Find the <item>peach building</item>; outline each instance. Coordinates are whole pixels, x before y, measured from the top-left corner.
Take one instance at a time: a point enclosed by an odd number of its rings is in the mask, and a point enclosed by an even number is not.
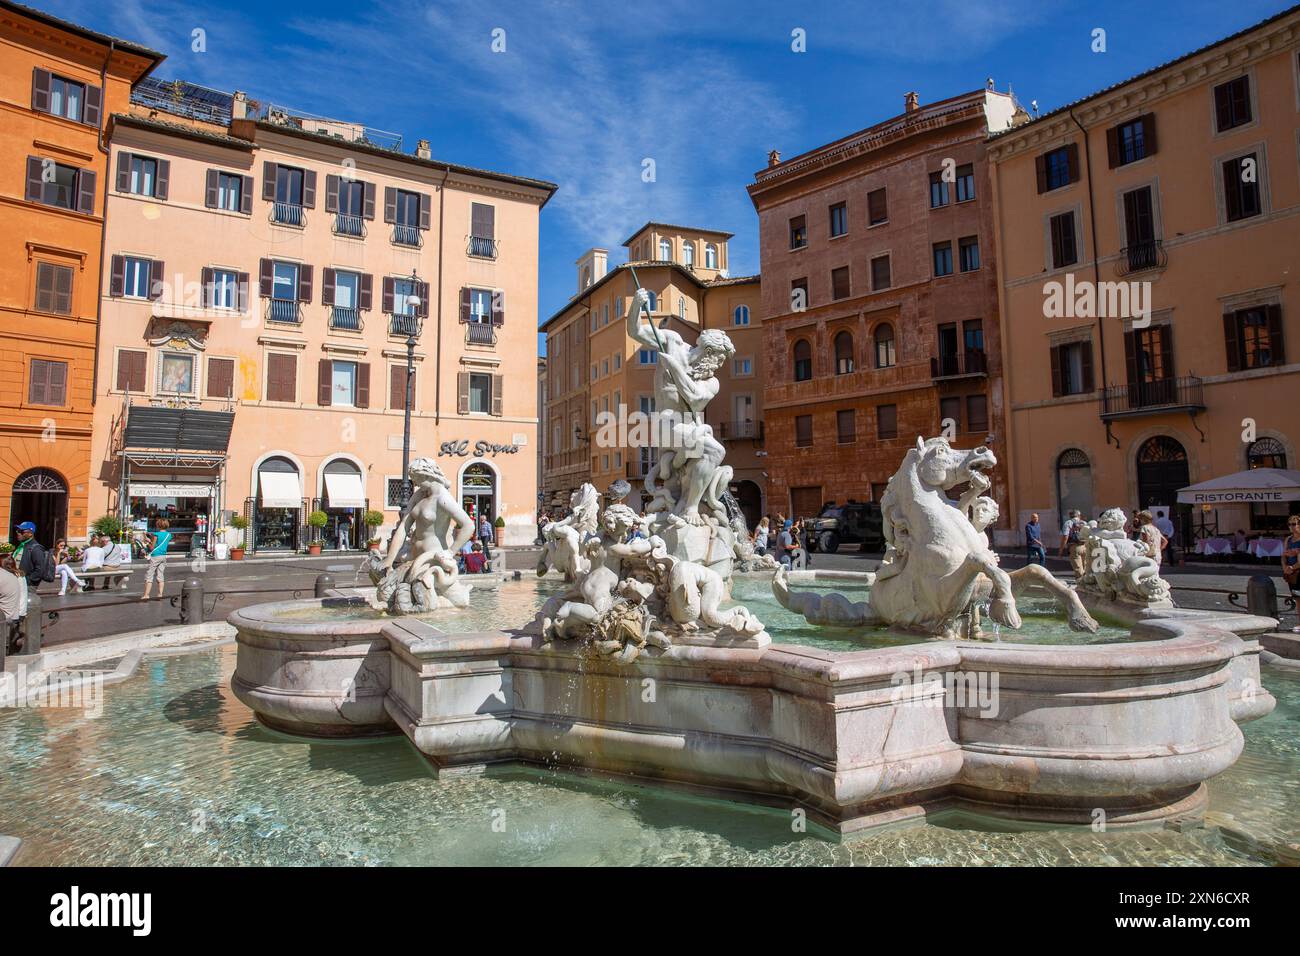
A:
[[[1286,502],[1198,508],[1176,504],[1180,487],[1258,466],[1296,468],[1300,437],[1300,344],[1300,8],[1277,17],[991,138],[988,146],[996,203],[1002,347],[1010,422],[1011,513],[1018,529],[1037,510],[1048,546],[1057,539],[1065,512],[1076,508],[1091,518],[1107,507],[1171,506],[1179,544],[1238,530],[1285,530]]]
[[[107,144],[103,134],[109,114],[126,108],[133,87],[163,56],[140,45],[109,37],[17,4],[0,2],[0,214],[5,242],[0,247],[0,373],[6,386],[0,390],[0,519],[7,539],[20,521],[35,522],[38,539],[49,545],[58,537],[82,538],[95,512],[87,510],[90,491],[91,429],[101,245],[107,186]]]
[[[542,490],[547,507],[564,506],[572,490],[589,481],[601,491],[623,477],[638,488],[655,460],[654,448],[637,442],[633,432],[607,443],[598,424],[607,413],[616,416],[621,405],[630,413],[655,413],[654,376],[657,365],[653,350],[644,349],[626,334],[625,315],[637,281],[652,294],[651,310],[654,321],[693,342],[704,327],[725,330],[737,348],[730,365],[719,370],[720,393],[707,409],[707,419],[728,451],[727,463],[735,470],[730,490],[752,524],[764,509],[761,337],[758,321],[758,276],[727,277],[727,243],[732,234],[650,221],[623,242],[630,261],[608,268],[608,250],[593,247],[577,260],[578,292],[541,327],[547,338],[547,442]]]
[[[550,183],[436,161],[423,140],[412,154],[393,134],[302,113],[184,86],[183,94],[112,115],[109,195],[91,497],[92,512],[117,512],[138,523],[171,516],[179,550],[240,512],[251,521],[246,543],[256,551],[296,549],[308,543],[307,513],[326,511],[325,547],[363,548],[365,510],[381,510],[390,529],[399,514],[409,335],[415,334],[410,456],[435,457],[471,514],[507,522],[502,543],[530,543],[535,535],[538,213],[556,188]]]

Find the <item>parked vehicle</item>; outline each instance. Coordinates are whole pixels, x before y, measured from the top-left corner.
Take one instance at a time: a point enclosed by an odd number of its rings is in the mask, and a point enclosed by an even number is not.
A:
[[[816,550],[826,553],[835,553],[843,543],[859,543],[865,551],[883,551],[885,547],[882,516],[880,505],[874,502],[856,502],[851,499],[844,504],[826,503],[817,517],[812,520],[813,540]]]

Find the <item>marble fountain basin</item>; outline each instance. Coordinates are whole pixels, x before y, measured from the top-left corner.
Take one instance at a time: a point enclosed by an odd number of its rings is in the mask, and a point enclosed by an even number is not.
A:
[[[1235,763],[1244,743],[1238,724],[1269,714],[1276,702],[1260,681],[1258,636],[1277,626],[1270,618],[1172,609],[1136,614],[1125,642],[1075,645],[924,640],[887,646],[840,650],[786,643],[770,623],[774,644],[759,648],[680,646],[623,666],[573,645],[551,645],[502,622],[488,630],[480,618],[386,617],[341,596],[257,605],[236,611],[228,619],[237,631],[237,658],[231,689],[268,727],[292,734],[332,738],[402,733],[440,770],[513,762],[620,774],[799,812],[842,835],[924,819],[934,811],[972,812],[1007,825],[1157,826],[1203,814],[1207,781]]]

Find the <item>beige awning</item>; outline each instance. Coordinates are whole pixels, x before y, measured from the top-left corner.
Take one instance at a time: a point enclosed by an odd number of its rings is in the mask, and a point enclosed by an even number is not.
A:
[[[365,506],[365,493],[360,474],[326,473],[324,477],[328,499],[329,508],[361,508]]]
[[[260,471],[259,476],[261,507],[268,508],[302,508],[302,490],[300,476],[296,473]]]

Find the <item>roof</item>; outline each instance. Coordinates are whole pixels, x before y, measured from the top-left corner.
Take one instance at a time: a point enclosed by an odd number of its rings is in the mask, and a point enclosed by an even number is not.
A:
[[[666,229],[684,232],[692,232],[722,237],[726,239],[732,238],[734,234],[729,232],[673,224],[656,221],[649,221],[641,226],[621,244],[626,247],[632,240],[649,228],[655,228]]]
[[[245,140],[223,134],[202,130],[190,125],[129,114],[116,113],[111,115],[111,121],[115,124],[119,124],[200,141],[249,152],[253,151],[253,144]]]
[[[0,9],[9,10],[38,21],[105,45],[112,45],[116,48],[148,58],[154,61],[143,77],[165,58],[164,54],[134,42],[104,34],[25,5],[4,0],[0,0]]]
[[[724,278],[720,277],[710,280],[704,283],[705,287],[712,288],[746,284],[760,281],[760,273],[747,276],[729,277]]]
[[[1021,132],[1035,124],[1069,111],[1083,104],[1116,91],[1132,83],[1140,81],[1221,46],[1235,41],[1251,33],[1300,11],[1300,5],[1294,5],[1273,16],[1183,55],[1087,95],[1018,125],[989,136],[990,140]]]

